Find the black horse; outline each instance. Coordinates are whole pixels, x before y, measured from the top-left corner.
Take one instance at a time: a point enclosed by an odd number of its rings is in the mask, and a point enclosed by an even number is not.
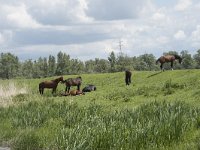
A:
[[[66,80],[65,80],[61,83],[65,83],[66,87],[65,92],[67,91],[69,93],[71,85],[72,86],[77,86],[77,90],[80,91],[80,87],[82,82],[82,78],[80,77],[76,77],[78,78],[70,78]]]
[[[84,87],[82,91],[85,92],[97,91],[96,90],[96,86],[90,84],[88,85],[85,87]]]
[[[165,71],[164,70],[163,65],[165,63],[171,62],[171,68],[173,71],[173,62],[178,59],[180,64],[182,63],[182,58],[178,55],[164,55],[166,56],[161,56],[161,57],[157,59],[156,63],[157,65],[159,61],[161,65],[160,66],[161,70]]]
[[[132,82],[131,81],[132,72],[128,70],[126,70],[125,73],[125,81],[126,85],[128,85]]]
[[[58,78],[50,81],[44,81],[40,83],[39,84],[39,91],[41,95],[43,94],[44,90],[44,88],[48,88],[52,89],[52,94],[56,92],[56,90],[57,86],[60,81],[63,81],[63,77],[62,76]]]

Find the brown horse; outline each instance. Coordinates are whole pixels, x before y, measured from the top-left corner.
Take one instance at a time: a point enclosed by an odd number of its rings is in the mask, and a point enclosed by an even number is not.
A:
[[[50,81],[46,81],[39,83],[39,91],[41,95],[43,94],[44,90],[44,88],[48,88],[52,89],[52,95],[55,91],[56,93],[56,90],[57,86],[60,81],[63,81],[63,77],[62,76],[58,78]]]
[[[80,87],[82,82],[82,78],[80,77],[76,77],[78,78],[70,78],[66,80],[65,80],[61,83],[65,83],[66,87],[65,92],[67,91],[69,93],[71,85],[72,86],[77,86],[77,90],[80,91]]]
[[[171,62],[171,68],[173,71],[173,63],[175,60],[179,60],[180,65],[182,62],[182,58],[178,55],[164,55],[166,56],[161,56],[161,57],[157,59],[156,63],[157,65],[159,61],[161,65],[160,66],[161,70],[164,71],[163,64],[166,63]]]
[[[126,85],[128,85],[132,82],[131,81],[132,72],[128,70],[126,70],[125,73],[125,81]]]
[[[82,91],[76,90],[72,90],[68,93],[61,93],[61,96],[73,96],[84,95],[86,94]]]

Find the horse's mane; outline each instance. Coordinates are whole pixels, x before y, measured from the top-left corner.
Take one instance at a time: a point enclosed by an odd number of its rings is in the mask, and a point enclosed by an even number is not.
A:
[[[161,60],[160,59],[159,57],[156,61],[156,64],[159,64],[157,63]]]
[[[63,80],[63,79],[62,75],[61,77],[57,78],[51,81],[58,82]]]

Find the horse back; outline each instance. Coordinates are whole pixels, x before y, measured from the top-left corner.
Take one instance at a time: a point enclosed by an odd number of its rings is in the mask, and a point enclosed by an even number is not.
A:
[[[53,88],[58,85],[56,84],[58,83],[56,83],[52,81],[43,81],[45,82],[41,82],[39,85],[40,88]]]
[[[81,85],[82,81],[80,78],[74,78],[76,79],[72,78],[70,78],[65,81],[66,86],[72,86]]]

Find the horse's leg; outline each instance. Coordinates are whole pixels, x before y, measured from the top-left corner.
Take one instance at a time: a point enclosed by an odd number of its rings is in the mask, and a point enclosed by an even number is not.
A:
[[[77,85],[77,90],[80,91],[80,85]]]
[[[171,70],[173,70],[173,60],[171,63]]]
[[[65,90],[65,94],[67,90],[68,92],[68,86],[66,86]]]
[[[131,83],[131,77],[129,77],[129,83]]]
[[[68,86],[68,94],[70,90],[70,86]]]
[[[160,66],[162,72],[163,70],[164,72],[163,64],[162,62]]]
[[[125,80],[126,85],[128,85],[128,77],[126,77]]]
[[[56,93],[56,88],[55,86],[52,90],[52,94]]]

